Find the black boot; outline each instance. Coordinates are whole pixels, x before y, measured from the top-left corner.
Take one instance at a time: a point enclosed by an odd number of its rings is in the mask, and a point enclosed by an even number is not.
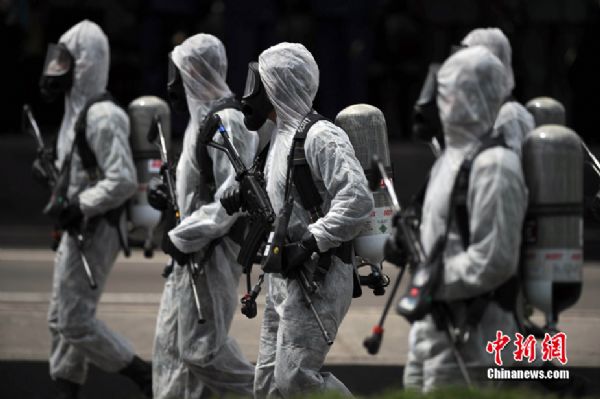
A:
[[[54,397],[57,399],[79,399],[79,393],[81,385],[70,381],[65,379],[57,378],[54,381],[54,385],[56,389],[57,395]]]
[[[151,363],[143,360],[137,356],[134,356],[133,360],[124,368],[119,373],[129,378],[138,385],[142,393],[148,398],[152,398],[152,368]]]

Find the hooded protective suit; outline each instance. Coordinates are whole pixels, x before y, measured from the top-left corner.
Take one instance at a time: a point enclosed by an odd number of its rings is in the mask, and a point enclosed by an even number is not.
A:
[[[97,280],[98,287],[95,291],[89,288],[76,242],[69,234],[63,234],[56,256],[53,280],[53,289],[48,318],[52,339],[50,362],[50,374],[54,379],[59,378],[80,384],[85,380],[88,361],[106,371],[114,372],[122,369],[132,361],[134,354],[131,346],[124,338],[113,332],[95,317],[96,307],[109,273],[120,249],[117,230],[101,218],[96,228],[86,236],[85,252]],[[70,201],[78,200],[83,214],[88,218],[100,215],[123,204],[135,191],[137,186],[136,175],[128,139],[129,131],[129,121],[124,111],[110,101],[95,103],[87,112],[86,139],[97,160],[100,173],[98,181],[92,181],[83,167],[78,152],[74,151],[70,166],[70,180],[68,195]],[[73,86],[65,97],[65,110],[57,142],[57,167],[61,169],[74,140],[74,124],[86,102],[105,91],[108,77],[109,61],[109,47],[107,38],[99,27],[90,21],[84,20],[74,26],[61,36],[60,43],[64,43],[75,59],[75,72]]]
[[[346,387],[331,374],[319,372],[329,349],[312,314],[305,304],[297,281],[284,278],[279,274],[269,274],[266,280],[268,286],[254,388],[256,397],[277,396],[288,397],[315,390],[334,389],[350,395]],[[319,121],[309,130],[305,143],[305,153],[313,178],[323,200],[323,217],[311,225],[308,213],[301,207],[297,194],[294,189],[294,206],[290,220],[288,234],[291,241],[299,241],[308,229],[315,237],[320,251],[325,251],[353,238],[357,235],[373,206],[372,198],[363,171],[345,132],[328,121]],[[274,107],[277,117],[277,129],[273,132],[265,169],[267,191],[275,211],[279,212],[283,205],[288,156],[295,133],[300,123],[312,108],[312,103],[318,88],[319,74],[317,64],[308,50],[299,44],[282,43],[265,50],[259,57],[259,72],[267,94]],[[352,265],[346,264],[334,256],[329,270],[317,293],[313,295],[314,304],[329,334],[334,337],[349,307],[352,296]],[[315,264],[306,264],[309,270],[314,270]]]
[[[470,175],[467,205],[469,217],[470,243],[465,251],[455,222],[452,223],[444,252],[444,278],[436,299],[447,301],[453,313],[464,311],[464,300],[490,291],[498,287],[517,271],[522,224],[527,204],[527,192],[519,158],[514,152],[502,147],[493,147],[481,153],[474,161]],[[500,61],[484,47],[476,46],[458,52],[447,60],[438,73],[438,104],[447,147],[433,166],[424,201],[421,228],[421,238],[425,252],[429,253],[437,239],[445,234],[449,210],[450,195],[458,170],[465,156],[490,135],[500,107],[511,87]],[[445,332],[438,330],[430,315],[412,325],[409,337],[409,354],[404,376],[405,387],[428,391],[442,385],[456,385],[464,383]],[[517,328],[512,314],[501,309],[495,302],[491,302],[486,309],[479,325],[471,331],[469,341],[458,347],[468,367],[493,365],[493,355],[486,353],[486,343],[495,339],[496,329],[512,337]],[[502,354],[510,356],[510,351],[505,350]]]
[[[494,125],[495,134],[500,134],[504,136],[507,146],[512,149],[521,157],[521,151],[522,143],[527,133],[535,128],[535,124],[532,116],[521,104],[516,101],[507,101],[502,106],[499,112]],[[512,51],[509,40],[499,28],[480,28],[472,31],[463,39],[462,44],[469,47],[479,45],[484,46],[500,60],[504,66],[508,81],[509,93],[514,89],[515,84],[512,66]]]
[[[168,233],[177,249],[193,255],[194,261],[199,261],[210,250],[197,281],[199,297],[206,322],[198,325],[187,269],[176,266],[165,284],[158,317],[154,346],[153,379],[155,398],[199,398],[204,386],[219,394],[229,393],[251,395],[255,368],[246,360],[237,344],[228,334],[238,299],[237,286],[243,268],[236,262],[239,246],[227,235],[238,216],[228,216],[219,201],[226,189],[236,183],[234,169],[224,152],[209,148],[216,191],[212,193],[201,173],[196,151],[199,124],[216,101],[233,95],[226,84],[227,60],[224,46],[215,36],[199,34],[189,38],[173,50],[171,58],[181,73],[191,119],[185,132],[182,151],[177,167],[176,187],[182,222]],[[258,142],[256,133],[247,131],[243,122],[243,114],[237,110],[228,109],[218,112],[236,150],[248,166],[252,163]],[[209,250],[210,242],[217,244]],[[219,143],[221,136],[215,136]]]

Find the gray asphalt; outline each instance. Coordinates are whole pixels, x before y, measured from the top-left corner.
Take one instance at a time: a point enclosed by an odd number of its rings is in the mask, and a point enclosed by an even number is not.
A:
[[[0,326],[0,359],[27,360],[42,360],[46,358],[49,347],[49,339],[45,319],[51,287],[53,252],[46,250],[0,249],[0,315],[3,321]],[[110,276],[99,310],[99,317],[107,321],[110,326],[129,337],[143,356],[150,358],[156,314],[163,283],[160,273],[168,258],[161,254],[151,259],[144,259],[138,251],[130,258],[119,258]],[[379,355],[374,357],[366,354],[362,346],[362,341],[378,318],[386,297],[377,297],[367,290],[362,297],[354,301],[328,358],[328,362],[334,364],[404,364],[406,357],[408,324],[394,313],[387,320],[385,339]],[[576,306],[563,313],[559,326],[569,335],[569,361],[575,366],[600,366],[600,341],[596,340],[600,325],[600,263],[587,263],[584,269],[584,285],[582,297]],[[260,315],[251,321],[240,314],[236,315],[232,330],[249,359],[255,359],[257,354],[260,319]],[[388,265],[383,267],[393,280],[398,270],[394,266]],[[259,299],[259,310],[265,298],[263,293]],[[241,296],[245,289],[241,280],[239,292]]]
[[[50,250],[30,249],[0,249],[0,365],[0,397],[31,398],[51,398],[52,386],[47,373],[47,357],[49,350],[49,335],[46,324],[46,314],[50,295],[53,255]],[[408,324],[392,312],[386,323],[385,338],[378,356],[368,355],[362,346],[362,341],[376,322],[389,292],[383,297],[376,297],[369,291],[354,301],[327,359],[326,369],[334,372],[355,394],[371,394],[401,385],[402,365],[406,362]],[[160,274],[167,258],[160,253],[151,259],[144,259],[138,251],[130,258],[119,257],[107,284],[97,315],[112,328],[130,339],[138,353],[150,360],[156,318],[163,282]],[[584,287],[582,296],[577,305],[563,314],[559,325],[568,335],[569,366],[573,374],[587,378],[588,393],[600,393],[600,358],[600,342],[597,338],[600,327],[600,263],[587,263],[584,269]],[[135,387],[124,378],[104,373],[92,367],[84,392],[86,398],[103,398],[107,397],[129,399],[138,398]],[[259,316],[251,320],[237,313],[232,326],[232,334],[238,341],[249,360],[254,361],[257,355],[262,306],[264,299],[264,293],[259,298]],[[384,269],[392,279],[396,276],[397,268],[385,264]],[[240,295],[245,291],[242,281],[239,289]]]

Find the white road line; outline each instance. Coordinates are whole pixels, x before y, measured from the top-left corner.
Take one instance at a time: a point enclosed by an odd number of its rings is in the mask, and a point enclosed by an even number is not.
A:
[[[156,304],[160,303],[161,293],[112,293],[108,292],[103,294],[100,302],[110,304]],[[0,292],[0,302],[11,303],[48,303],[51,297],[51,293],[31,292]]]
[[[101,297],[100,303],[109,304],[160,304],[161,293],[128,293],[106,292]],[[0,292],[0,303],[49,303],[52,294],[45,292]],[[257,305],[260,307],[265,305],[265,299],[263,295],[257,298]]]
[[[31,261],[36,262],[53,261],[55,256],[55,252],[45,249],[4,249],[0,248],[0,262],[5,261],[16,261],[20,262]],[[138,263],[159,264],[164,265],[169,261],[169,257],[161,252],[156,250],[153,258],[145,258],[142,253],[135,250],[129,258],[126,257],[121,253],[117,259],[117,263]]]

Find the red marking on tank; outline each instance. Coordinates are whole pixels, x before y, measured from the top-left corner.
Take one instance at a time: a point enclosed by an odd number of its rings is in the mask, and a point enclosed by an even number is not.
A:
[[[392,216],[393,212],[393,210],[391,209],[385,209],[384,212],[384,216]]]
[[[548,260],[557,260],[562,259],[563,255],[562,253],[549,253],[545,255],[545,259]]]
[[[576,253],[571,256],[572,261],[573,260],[577,260],[576,261],[582,260],[582,254],[580,253]]]

